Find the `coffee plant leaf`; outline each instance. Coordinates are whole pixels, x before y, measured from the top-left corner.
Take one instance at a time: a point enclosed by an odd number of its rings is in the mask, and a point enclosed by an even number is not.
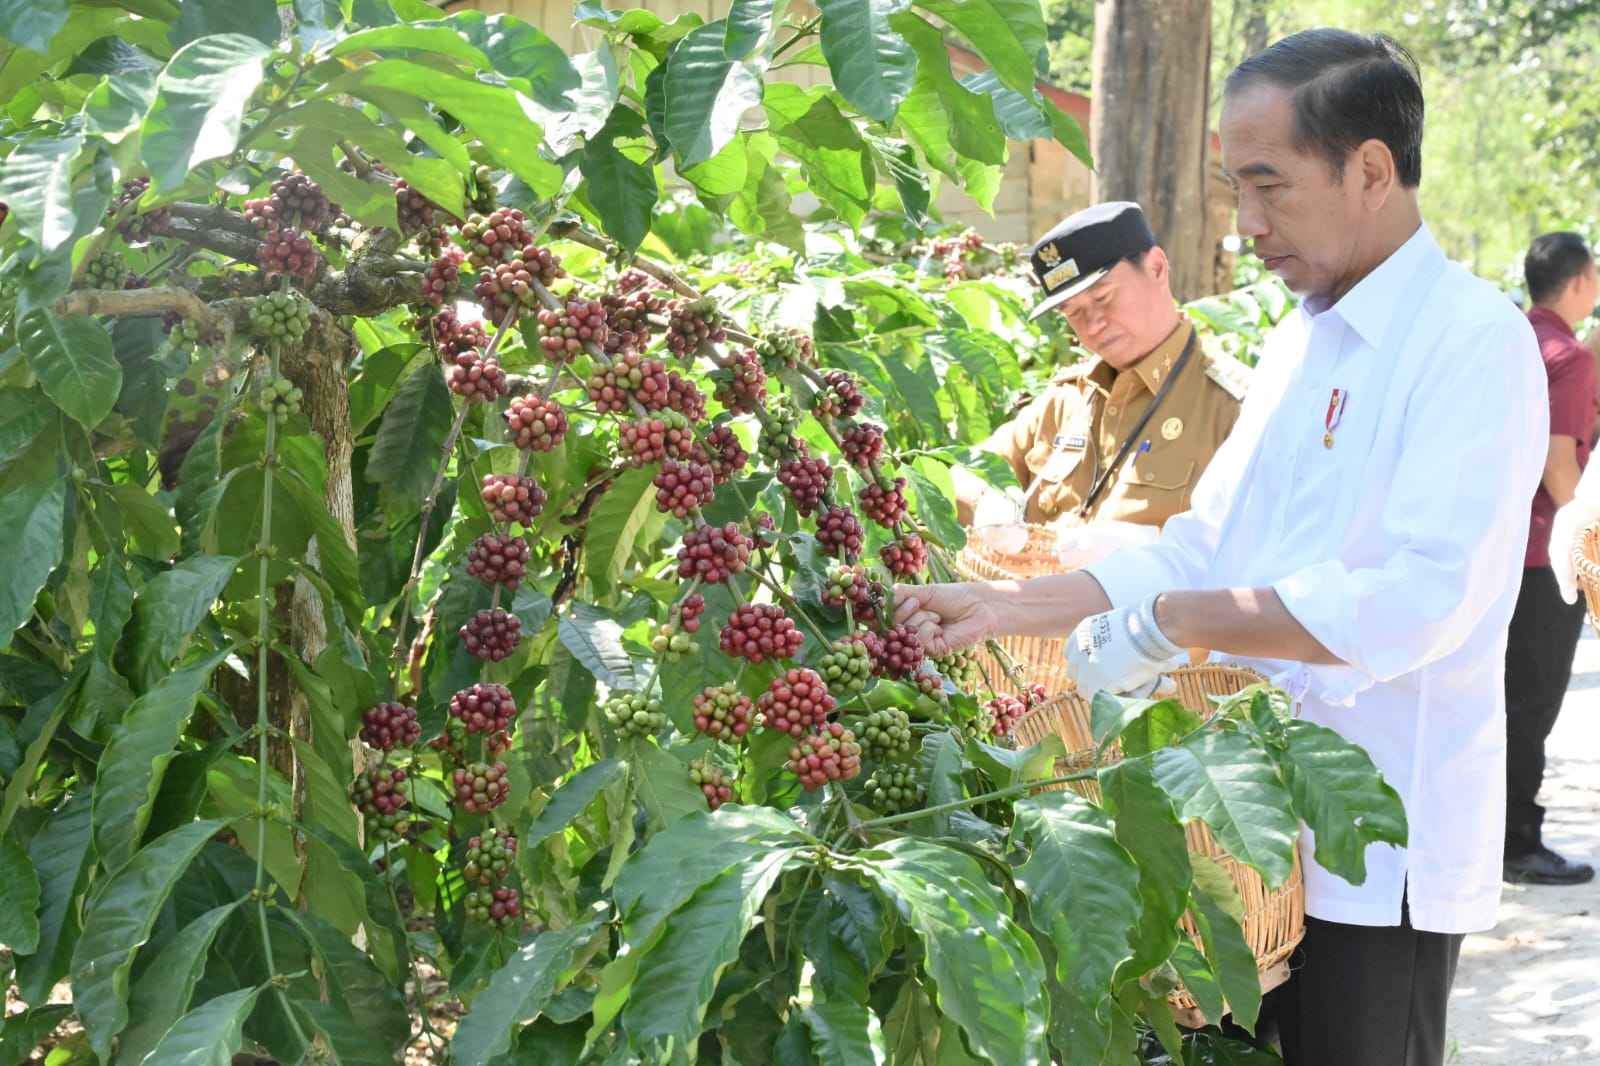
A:
[[[38,876],[23,845],[13,837],[0,841],[0,939],[18,955],[30,955],[37,950],[40,938],[40,928],[38,915],[41,899],[41,888]]]
[[[228,1066],[241,1040],[241,1030],[264,987],[237,990],[219,995],[184,1015],[166,1033],[144,1061],[151,1066]]]
[[[229,155],[237,145],[246,107],[264,77],[264,61],[271,48],[257,39],[236,32],[198,38],[179,49],[157,77],[155,99],[140,131],[140,150],[151,177],[149,194],[159,198],[181,183],[197,165]]]
[[[28,859],[39,884],[39,938],[34,951],[17,963],[17,986],[25,1002],[42,1002],[55,982],[67,973],[80,927],[76,905],[92,843],[91,805],[88,794],[80,793],[51,813],[28,845]]]
[[[715,156],[738,132],[740,120],[746,110],[762,102],[761,65],[755,56],[743,61],[729,60],[724,49],[727,22],[719,20],[693,30],[675,45],[666,63],[662,81],[665,105],[662,127],[682,166],[689,167]]]
[[[594,937],[601,927],[598,920],[542,933],[513,954],[507,964],[496,972],[458,1025],[450,1045],[452,1061],[468,1066],[484,1066],[513,1046],[514,1025],[526,1025],[538,1018],[563,981],[581,949]]]
[[[308,912],[285,908],[280,913],[301,932],[315,959],[327,987],[327,1004],[355,1022],[349,1032],[361,1035],[360,1044],[374,1046],[378,1051],[374,1058],[397,1055],[410,1037],[411,1025],[404,997],[378,969],[366,952],[354,946],[348,937],[322,919]]]
[[[917,64],[916,52],[890,27],[889,16],[910,6],[910,0],[819,0],[818,7],[822,17],[821,47],[841,94],[861,113],[885,123],[891,123],[900,104],[911,91]]]
[[[575,773],[558,787],[532,822],[523,832],[520,847],[527,849],[534,848],[545,840],[569,826],[624,769],[624,763],[615,759],[607,759],[592,764]]]
[[[1237,905],[1237,889],[1230,878],[1219,889],[1233,899],[1221,902],[1197,881],[1191,888],[1191,914],[1200,933],[1207,962],[1236,1022],[1249,1032],[1254,1030],[1261,1002],[1261,983],[1255,955],[1245,938],[1242,923],[1230,910]],[[1219,1008],[1214,1014],[1207,1014],[1208,1019],[1220,1019],[1222,1012]]]
[[[26,623],[33,613],[35,598],[61,561],[66,487],[62,481],[37,481],[0,497],[0,542],[9,546],[8,562],[0,579],[0,651],[10,647],[15,631]]]
[[[132,982],[129,1001],[130,1024],[118,1037],[118,1052],[133,1061],[143,1061],[164,1035],[187,1011],[194,991],[204,973],[210,948],[222,924],[243,901],[229,901],[193,919],[164,944]]]
[[[168,672],[171,661],[184,650],[241,561],[231,556],[201,555],[185,559],[144,583],[135,597],[132,619],[119,649],[118,661],[130,664],[135,672],[125,673],[138,691],[148,691]]]
[[[850,1002],[842,1000],[827,1000],[802,1008],[800,1014],[811,1033],[814,1062],[827,1066],[880,1065],[888,1061],[881,1021],[865,1002]]]
[[[1294,802],[1295,810],[1315,834],[1315,861],[1357,886],[1366,880],[1365,850],[1380,842],[1403,848],[1409,830],[1401,801],[1365,752],[1348,744],[1331,729],[1298,719],[1285,722],[1286,746],[1270,749]]]
[[[1104,808],[1112,816],[1116,842],[1132,857],[1138,867],[1139,920],[1132,936],[1133,954],[1118,967],[1114,990],[1119,994],[1122,988],[1162,964],[1178,941],[1177,922],[1187,905],[1192,872],[1186,844],[1178,844],[1185,834],[1170,797],[1157,786],[1149,762],[1132,758],[1100,770],[1098,776]]]

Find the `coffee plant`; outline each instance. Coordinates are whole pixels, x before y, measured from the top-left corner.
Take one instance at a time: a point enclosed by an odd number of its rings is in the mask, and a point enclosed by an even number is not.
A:
[[[49,1062],[395,1061],[1044,1063],[1136,1061],[1149,1040],[1184,1051],[1164,995],[1180,978],[1210,1017],[1252,1026],[1260,993],[1232,882],[1186,852],[1183,824],[1201,818],[1233,856],[1282,884],[1302,818],[1316,828],[1316,861],[1359,881],[1367,846],[1405,840],[1398,800],[1361,752],[1257,690],[1201,721],[1177,704],[1095,700],[1095,734],[1120,758],[1058,774],[1059,740],[1017,750],[1014,720],[1039,698],[991,655],[932,660],[891,614],[894,584],[949,579],[960,547],[948,467],[965,462],[1002,485],[1010,471],[971,448],[1049,375],[1060,337],[1030,324],[1025,255],[939,230],[930,174],[990,205],[1012,139],[1054,138],[1086,158],[1082,132],[1036,88],[1045,24],[1033,3],[839,0],[809,20],[745,0],[715,21],[577,5],[594,52],[571,56],[531,23],[400,0],[126,4],[51,0],[0,17],[0,537],[0,977],[9,987],[0,1059],[49,1047]],[[984,59],[986,74],[954,77],[944,27]],[[1056,788],[1094,776],[1102,802]],[[799,66],[826,84],[802,89],[778,69]],[[1198,916],[1200,945],[1179,932],[1186,909]]]

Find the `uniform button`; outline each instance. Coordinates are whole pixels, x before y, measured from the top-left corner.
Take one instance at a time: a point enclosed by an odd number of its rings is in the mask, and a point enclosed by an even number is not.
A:
[[[1154,478],[1153,473],[1146,472],[1143,479],[1147,482],[1153,482]]]
[[[1108,406],[1106,413],[1111,416],[1115,416],[1118,412],[1118,408],[1115,406]]]

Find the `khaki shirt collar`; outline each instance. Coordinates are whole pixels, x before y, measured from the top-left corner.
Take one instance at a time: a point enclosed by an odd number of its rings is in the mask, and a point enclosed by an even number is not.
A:
[[[1186,315],[1179,311],[1180,321],[1170,334],[1132,368],[1153,396],[1166,380],[1188,341],[1193,327]]]

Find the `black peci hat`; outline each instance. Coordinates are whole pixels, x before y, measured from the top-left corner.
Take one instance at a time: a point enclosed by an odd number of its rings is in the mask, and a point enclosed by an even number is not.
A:
[[[1030,319],[1037,318],[1098,281],[1119,262],[1155,246],[1156,242],[1140,205],[1132,202],[1107,202],[1081,210],[1059,224],[1034,246],[1030,263],[1045,292],[1045,298],[1030,313]]]

